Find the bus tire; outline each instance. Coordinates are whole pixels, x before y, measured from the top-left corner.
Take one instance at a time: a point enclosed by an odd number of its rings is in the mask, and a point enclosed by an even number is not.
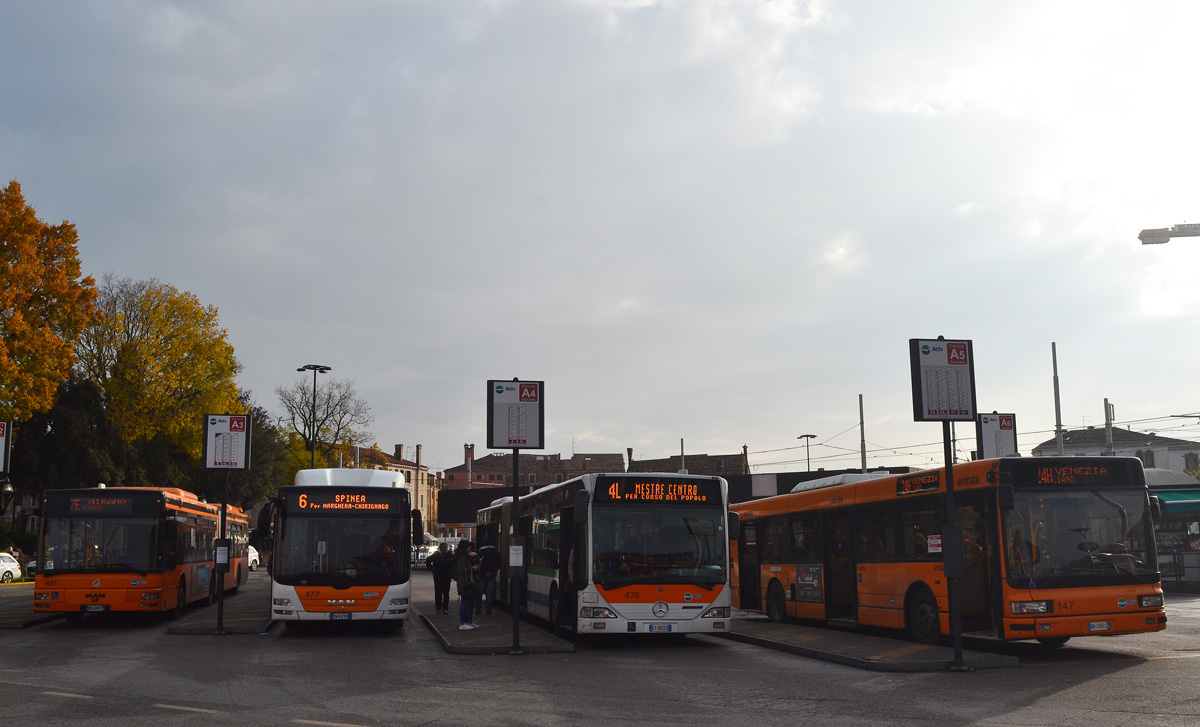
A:
[[[940,641],[941,636],[940,627],[940,617],[936,597],[926,588],[922,588],[915,593],[909,602],[906,614],[907,620],[907,629],[913,641],[924,644],[934,644]]]
[[[786,600],[782,586],[777,582],[773,582],[768,590],[767,599],[767,615],[770,621],[777,623],[782,623],[787,619]]]
[[[177,602],[174,608],[168,614],[172,620],[177,620],[182,616],[186,601],[187,594],[185,578],[180,577],[177,588]]]
[[[1036,640],[1046,649],[1056,649],[1061,647],[1067,643],[1070,637],[1043,637]]]

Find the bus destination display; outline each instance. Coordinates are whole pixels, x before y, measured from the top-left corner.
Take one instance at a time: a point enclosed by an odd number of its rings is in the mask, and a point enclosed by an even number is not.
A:
[[[133,499],[127,496],[89,496],[85,497],[70,497],[67,511],[72,514],[107,515],[127,515],[133,513]]]
[[[896,481],[896,496],[901,496],[927,492],[935,492],[939,490],[941,485],[941,472],[926,472],[908,476],[898,477]]]
[[[666,503],[679,502],[720,502],[720,486],[717,480],[675,480],[632,478],[598,480],[595,490],[595,501],[662,502]]]
[[[296,511],[303,512],[315,511],[330,512],[385,512],[394,508],[395,495],[387,492],[376,493],[358,492],[330,492],[310,490],[298,493],[290,493],[294,499]]]
[[[1112,483],[1114,479],[1110,467],[1106,465],[1084,465],[1080,466],[1036,466],[1034,470],[1034,479],[1039,484],[1101,485]]]

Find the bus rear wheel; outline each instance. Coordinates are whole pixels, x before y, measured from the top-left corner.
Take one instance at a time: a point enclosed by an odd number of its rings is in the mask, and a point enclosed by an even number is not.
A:
[[[907,626],[911,638],[918,643],[929,644],[937,643],[940,639],[940,618],[936,599],[930,591],[923,589],[915,594],[909,604],[907,612]]]
[[[786,600],[782,587],[776,582],[769,587],[767,597],[767,616],[772,622],[781,623],[787,619]]]

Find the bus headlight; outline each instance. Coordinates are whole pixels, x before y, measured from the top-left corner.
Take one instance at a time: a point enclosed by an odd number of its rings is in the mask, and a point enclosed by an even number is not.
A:
[[[1164,603],[1163,595],[1159,594],[1147,595],[1139,596],[1139,606],[1143,608],[1158,608],[1163,607]]]
[[[603,607],[582,607],[580,613],[580,617],[586,619],[590,618],[599,619],[615,619],[618,617],[609,608]]]
[[[1029,614],[1045,614],[1053,612],[1053,601],[1016,601],[1010,603],[1011,609],[1011,613],[1016,615]]]
[[[408,604],[408,598],[402,597],[398,597],[390,600],[389,606],[399,606]]]
[[[290,606],[290,598],[273,598],[273,606]]]
[[[141,600],[148,601],[155,601],[159,600],[159,593],[141,593]]]
[[[705,612],[701,618],[720,619],[730,618],[730,607],[714,607]]]

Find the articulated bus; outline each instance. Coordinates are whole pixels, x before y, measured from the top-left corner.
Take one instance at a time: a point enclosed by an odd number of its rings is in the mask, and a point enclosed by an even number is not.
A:
[[[366,469],[317,469],[298,471],[293,486],[283,486],[265,509],[272,521],[273,549],[268,568],[272,579],[272,619],[291,624],[318,621],[391,621],[401,627],[409,617],[411,602],[411,546],[423,543],[424,535],[420,512],[410,508],[410,493],[401,472]]]
[[[503,564],[496,595],[502,603],[511,604],[510,578],[522,575],[508,565],[515,545],[520,549],[525,577],[518,592],[519,609],[575,633],[718,633],[730,631],[729,534],[737,530],[728,526],[727,483],[719,477],[648,473],[615,474],[589,474],[539,489],[519,499],[518,526],[514,535],[512,498],[503,498],[477,513],[477,539],[499,547]]]
[[[230,541],[229,570],[219,579],[215,562],[215,543],[219,534],[220,506],[201,501],[193,493],[174,488],[122,487],[45,491],[42,497],[34,597],[35,612],[64,612],[69,619],[82,618],[84,614],[126,611],[163,613],[176,619],[188,603],[199,601],[209,603],[216,598],[219,587],[232,592],[247,579],[248,518],[240,508],[227,508],[226,531]]]
[[[954,465],[955,523],[962,535],[961,615],[963,633],[1007,640],[1036,639],[1048,646],[1059,646],[1072,637],[1160,631],[1167,626],[1152,523],[1157,499],[1149,495],[1140,460],[1120,457],[996,458]],[[943,566],[944,470],[933,470],[840,484],[822,481],[800,483],[790,493],[739,504],[730,508],[740,515],[740,536],[735,544],[735,606],[765,611],[773,622],[792,617],[908,630],[915,641],[933,643],[949,632],[948,587]]]

